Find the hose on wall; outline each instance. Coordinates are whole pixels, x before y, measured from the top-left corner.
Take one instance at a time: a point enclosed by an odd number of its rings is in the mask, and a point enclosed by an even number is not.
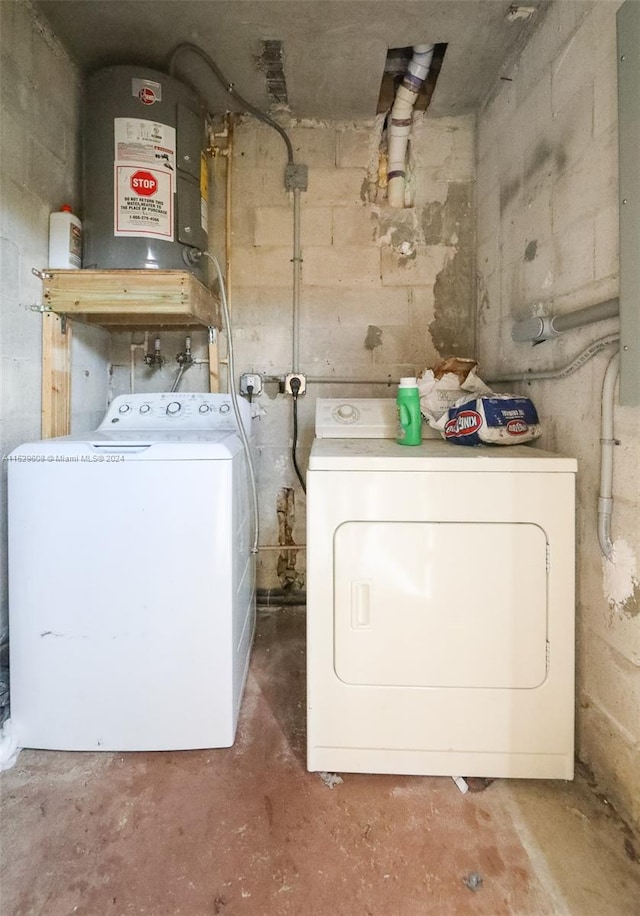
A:
[[[209,258],[213,263],[218,279],[228,347],[229,390],[238,428],[247,459],[249,474],[254,520],[254,536],[251,552],[255,554],[258,552],[259,537],[259,514],[256,478],[249,440],[241,416],[236,388],[232,326],[226,292],[226,287],[223,274],[216,256],[208,252],[202,252],[202,256]]]

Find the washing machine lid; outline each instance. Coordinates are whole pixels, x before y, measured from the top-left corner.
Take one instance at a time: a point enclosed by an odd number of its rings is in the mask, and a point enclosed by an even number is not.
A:
[[[11,453],[11,461],[37,463],[71,462],[75,460],[115,462],[122,460],[228,460],[243,449],[242,442],[234,430],[149,430],[141,431],[120,430],[103,430],[22,444]]]
[[[378,438],[374,439],[314,439],[308,466],[310,471],[349,471],[474,472],[502,473],[507,472],[577,472],[576,459],[545,451],[534,446],[487,446],[465,447],[451,444],[442,440],[426,440],[419,446],[400,446],[394,440]]]

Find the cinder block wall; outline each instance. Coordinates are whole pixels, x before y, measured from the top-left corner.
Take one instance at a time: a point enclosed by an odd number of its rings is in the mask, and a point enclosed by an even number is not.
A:
[[[311,378],[307,394],[299,400],[299,465],[305,470],[314,429],[316,397],[395,397],[395,379],[421,371],[443,355],[474,355],[474,161],[475,123],[472,117],[432,119],[418,115],[411,147],[413,208],[392,211],[383,203],[374,203],[379,129],[374,122],[291,124],[290,131],[297,162],[309,165],[309,190],[302,193],[302,288],[301,292],[299,370]],[[275,130],[246,119],[236,128],[232,161],[232,218],[230,296],[235,332],[237,372],[252,371],[283,376],[292,369],[292,207],[283,182],[287,151]],[[292,401],[271,382],[257,401],[258,473],[263,545],[305,544],[305,501],[291,464]],[[264,587],[304,586],[304,552],[269,550],[260,554],[259,584]],[[393,378],[393,386],[320,382],[312,379],[381,379]]]
[[[0,82],[2,89],[0,116],[0,256],[1,450],[4,457],[19,443],[39,439],[41,426],[41,317],[29,307],[41,303],[41,283],[30,271],[47,266],[49,213],[66,202],[79,208],[80,80],[78,71],[54,35],[27,2],[1,2],[0,7]],[[79,327],[75,328],[74,352],[73,428],[91,428],[107,402],[107,332]],[[3,460],[0,483],[0,580],[2,584],[0,607],[0,644],[6,639],[7,616],[6,521],[6,464]]]
[[[600,0],[595,3],[555,2],[538,30],[479,115],[478,138],[478,352],[486,375],[563,366],[595,339],[617,328],[616,320],[603,322],[537,346],[511,342],[513,320],[540,314],[558,315],[618,295],[617,96],[615,15],[620,3]],[[611,795],[636,821],[640,821],[640,600],[637,559],[640,553],[640,408],[616,408],[615,429],[621,444],[615,451],[613,535],[617,561],[605,562],[598,546],[596,523],[599,482],[600,395],[604,371],[614,348],[610,348],[563,381],[534,383],[519,389],[533,398],[541,415],[544,434],[541,445],[579,458],[577,514],[578,752],[603,781]]]

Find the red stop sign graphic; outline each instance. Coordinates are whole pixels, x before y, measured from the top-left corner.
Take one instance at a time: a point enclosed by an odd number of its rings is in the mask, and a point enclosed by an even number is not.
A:
[[[155,194],[158,188],[158,184],[156,179],[151,172],[143,170],[138,170],[130,176],[130,184],[131,188],[137,195],[149,197]]]

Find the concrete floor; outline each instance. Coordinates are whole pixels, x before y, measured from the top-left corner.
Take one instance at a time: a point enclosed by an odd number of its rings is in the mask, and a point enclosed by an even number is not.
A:
[[[602,796],[581,777],[573,783],[498,780],[481,792],[462,795],[450,778],[348,775],[331,789],[318,774],[306,773],[304,750],[304,613],[296,608],[261,614],[236,744],[232,749],[171,753],[93,754],[23,751],[15,768],[2,775],[0,910],[3,916],[179,916],[405,916],[485,914],[489,916],[637,916],[640,912],[640,844]],[[478,888],[470,889],[472,874],[483,879]]]

